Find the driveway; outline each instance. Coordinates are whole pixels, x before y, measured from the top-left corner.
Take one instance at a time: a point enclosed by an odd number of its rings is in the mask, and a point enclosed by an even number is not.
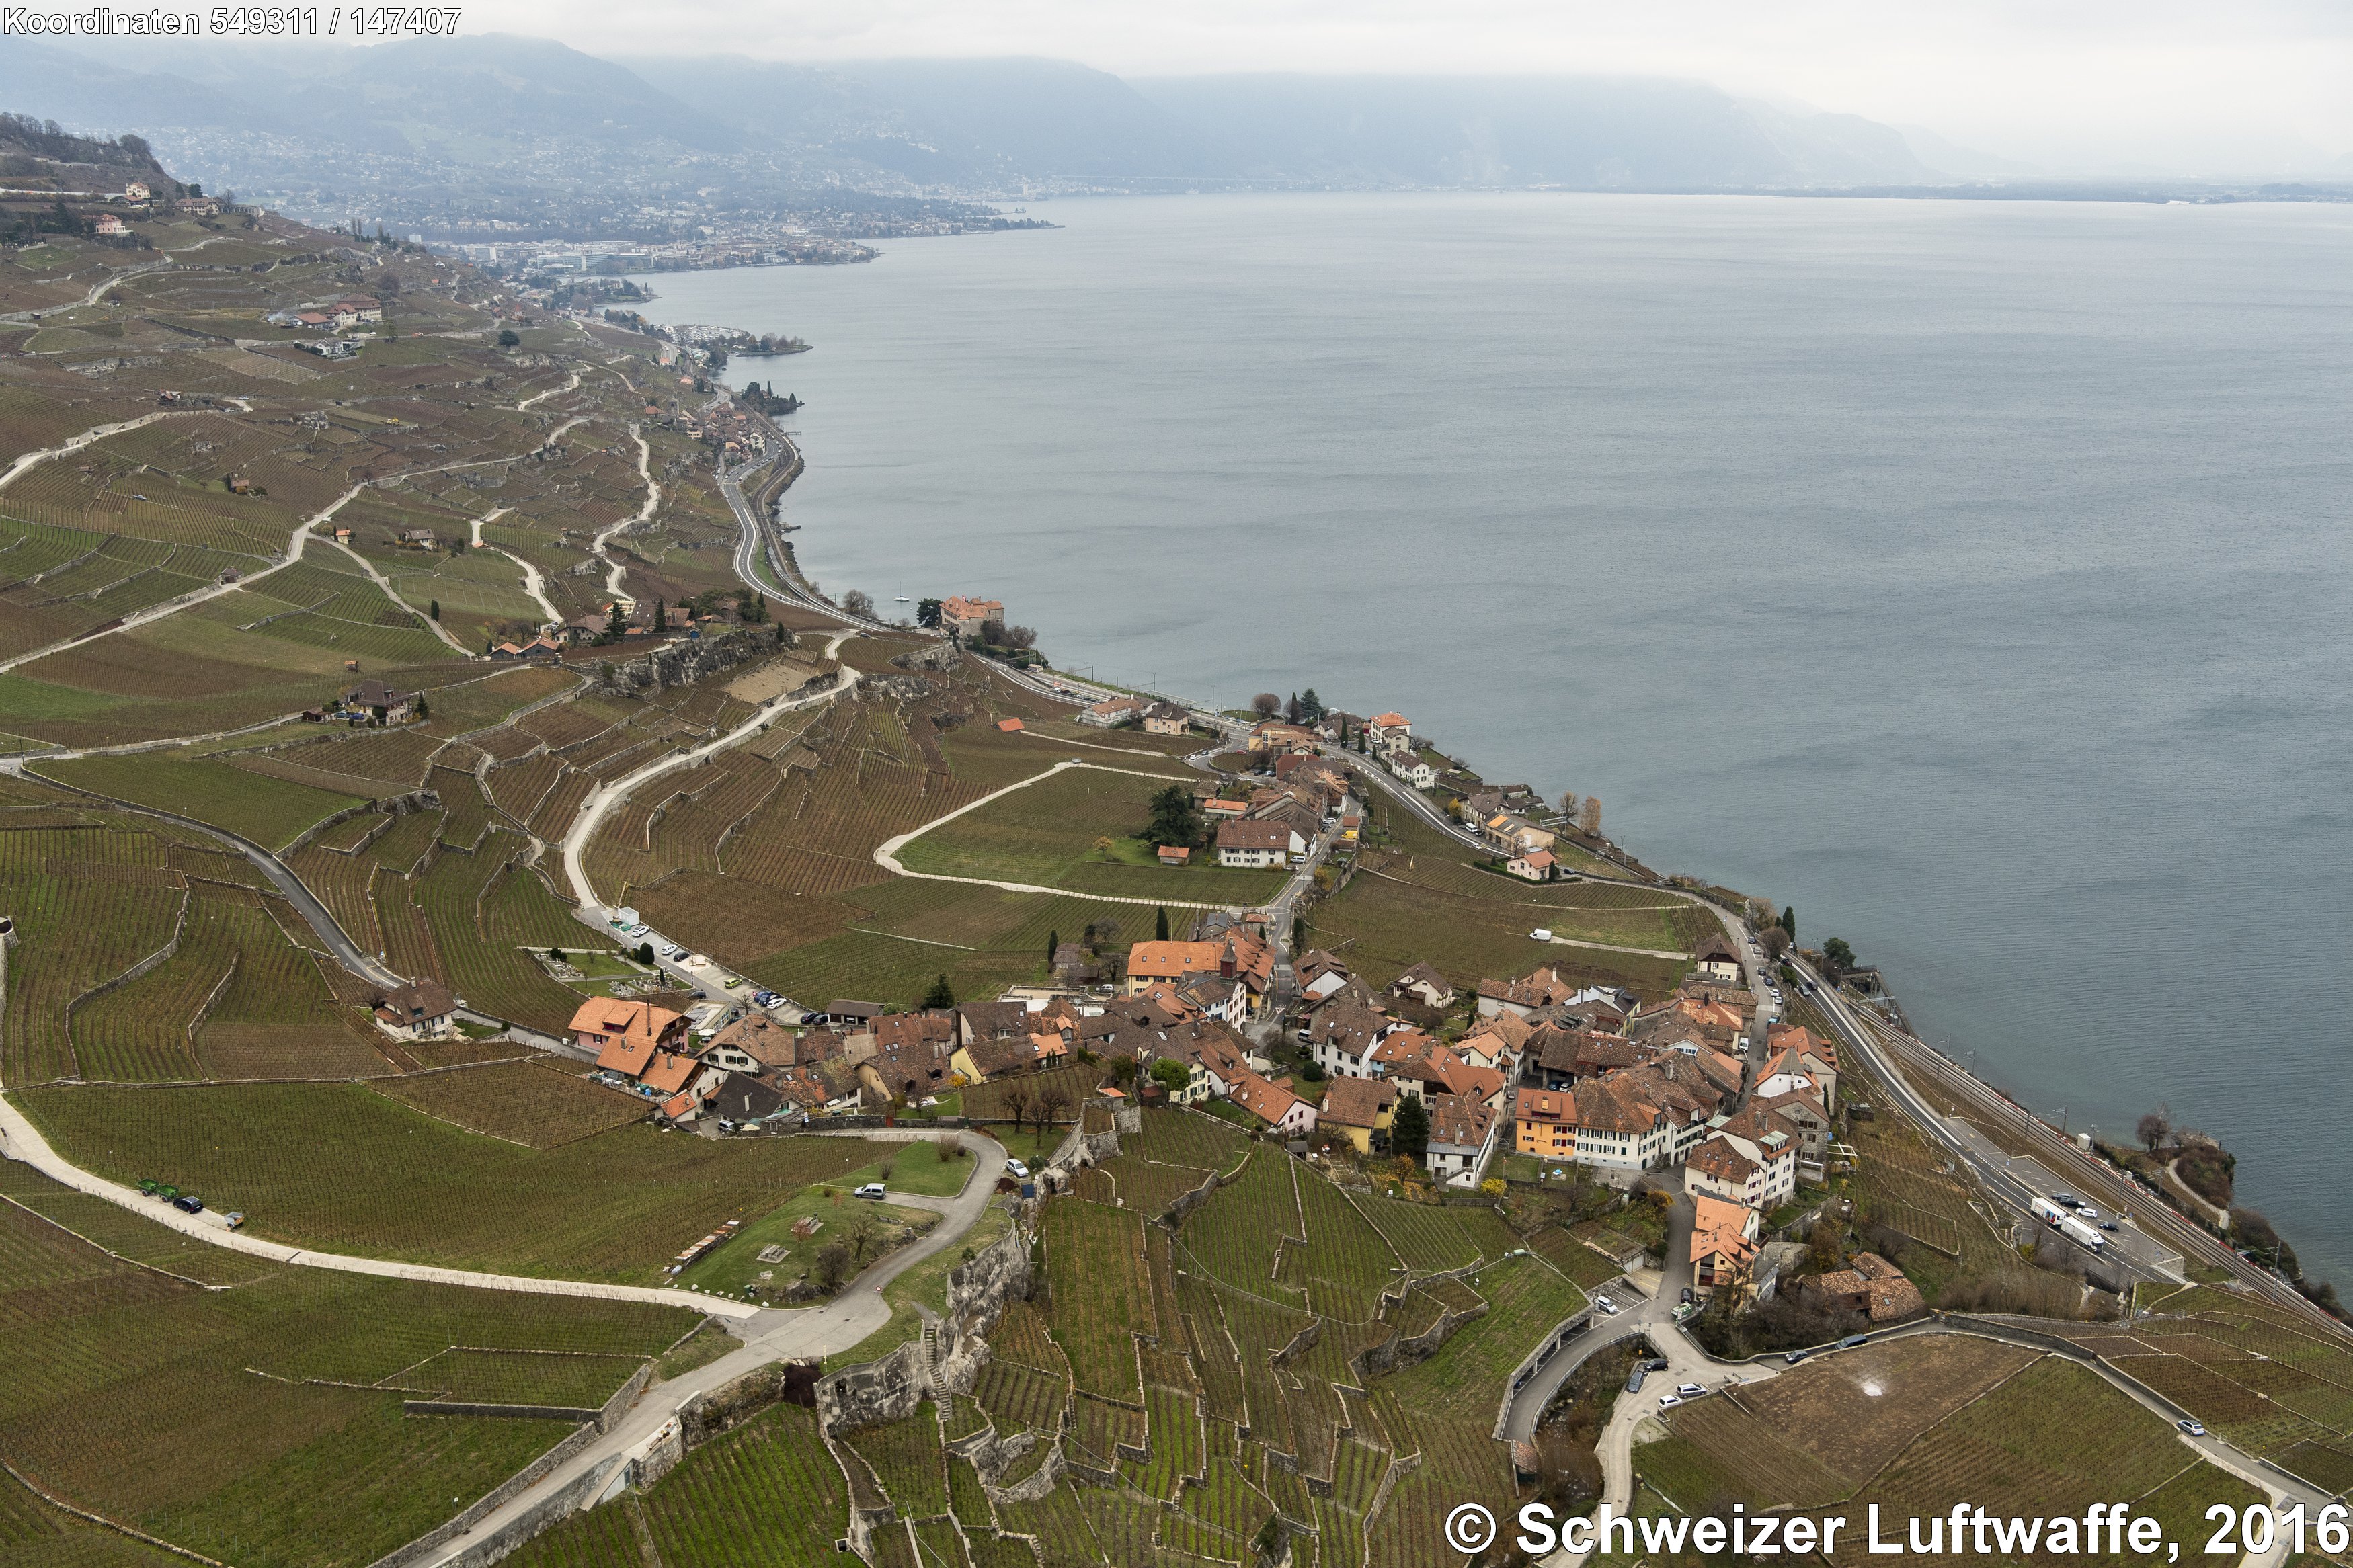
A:
[[[1579,1364],[1610,1344],[1648,1332],[1664,1355],[1668,1340],[1687,1343],[1674,1324],[1673,1310],[1692,1278],[1689,1245],[1696,1209],[1687,1197],[1678,1196],[1670,1213],[1666,1259],[1656,1295],[1646,1299],[1623,1278],[1588,1293],[1598,1300],[1606,1299],[1621,1309],[1614,1317],[1597,1310],[1586,1337],[1577,1342],[1575,1355],[1556,1357],[1515,1398],[1506,1420],[1505,1436],[1515,1440],[1531,1436],[1540,1415]]]

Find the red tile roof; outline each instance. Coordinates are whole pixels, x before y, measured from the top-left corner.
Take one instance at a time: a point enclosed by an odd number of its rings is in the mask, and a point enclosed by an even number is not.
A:
[[[701,1066],[694,1058],[668,1052],[659,1052],[641,1075],[640,1082],[659,1094],[668,1094],[684,1089]]]

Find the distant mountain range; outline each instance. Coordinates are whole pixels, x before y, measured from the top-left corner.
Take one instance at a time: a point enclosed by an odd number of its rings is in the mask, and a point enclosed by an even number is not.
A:
[[[1106,191],[1546,187],[1620,191],[1838,191],[2204,199],[2219,193],[2151,179],[2132,189],[2068,185],[1919,129],[1738,97],[1699,81],[1613,77],[1441,77],[1260,75],[1124,79],[1071,62],[1032,58],[787,64],[731,57],[603,59],[546,39],[495,35],[350,46],[116,40],[70,45],[0,36],[0,106],[90,132],[141,133],[184,176],[233,188],[317,222],[362,217],[437,236],[681,237],[733,216],[819,209],[883,225],[942,213],[942,201]]]
[[[1923,161],[1903,132],[1855,116],[1788,111],[1694,82],[1611,78],[1435,78],[1261,75],[1125,79],[1082,66],[1047,59],[897,60],[810,67],[729,58],[604,60],[545,39],[489,35],[345,47],[111,42],[70,47],[12,37],[0,40],[0,105],[91,130],[133,132],[216,156],[227,139],[248,139],[248,158],[277,140],[305,142],[330,164],[337,155],[407,159],[512,177],[539,165],[542,178],[561,180],[565,162],[703,156],[801,180],[902,191],[1009,191],[1036,186],[1162,188],[1174,184],[1753,189],[1940,182],[1957,176]],[[287,166],[305,160],[283,148],[260,162]]]

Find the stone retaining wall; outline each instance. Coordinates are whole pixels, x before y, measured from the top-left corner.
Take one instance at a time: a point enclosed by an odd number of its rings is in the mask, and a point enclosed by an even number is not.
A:
[[[606,690],[624,694],[653,695],[670,688],[690,684],[703,677],[779,651],[772,629],[736,630],[712,637],[672,643],[625,662],[602,662],[597,668],[599,685]]]
[[[615,1393],[594,1416],[600,1432],[609,1433],[652,1380],[657,1363],[648,1359]]]
[[[482,1568],[500,1560],[593,1501],[618,1468],[621,1461],[616,1460],[589,1470],[539,1500],[491,1534],[448,1558],[440,1568]]]
[[[408,1416],[455,1416],[565,1421],[576,1425],[596,1426],[600,1432],[604,1429],[599,1424],[600,1411],[594,1409],[561,1406],[430,1400],[403,1400],[403,1415]]]

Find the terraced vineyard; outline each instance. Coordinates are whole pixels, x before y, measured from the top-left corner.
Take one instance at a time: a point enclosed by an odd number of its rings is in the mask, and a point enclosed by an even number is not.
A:
[[[93,1080],[187,1080],[212,1078],[300,1078],[343,1079],[388,1071],[391,1067],[351,1011],[340,1005],[312,954],[288,941],[289,912],[272,913],[272,901],[242,888],[191,883],[176,952],[147,974],[81,999],[69,1014],[68,1029],[83,1078]]]
[[[1041,1219],[1047,1310],[1017,1300],[996,1327],[972,1411],[1002,1435],[1039,1433],[1041,1443],[991,1480],[1008,1487],[1032,1471],[1057,1433],[1071,1458],[1112,1478],[1109,1488],[1064,1484],[1036,1501],[991,1503],[968,1466],[943,1454],[938,1422],[928,1413],[847,1438],[863,1460],[854,1479],[913,1519],[909,1550],[926,1551],[944,1501],[978,1563],[993,1561],[1009,1531],[1047,1563],[1238,1562],[1274,1512],[1305,1531],[1293,1550],[1320,1563],[1436,1563],[1444,1510],[1466,1496],[1501,1508],[1516,1500],[1504,1451],[1489,1436],[1508,1375],[1525,1352],[1583,1302],[1577,1287],[1538,1258],[1500,1257],[1517,1242],[1487,1211],[1430,1208],[1412,1229],[1418,1251],[1457,1264],[1490,1260],[1473,1286],[1440,1283],[1478,1312],[1430,1361],[1374,1379],[1371,1403],[1356,1395],[1357,1357],[1411,1321],[1405,1304],[1383,1304],[1384,1286],[1405,1274],[1383,1233],[1324,1178],[1193,1111],[1152,1110],[1113,1166],[1130,1173],[1185,1154],[1199,1175],[1238,1168],[1237,1180],[1178,1225],[1174,1246],[1138,1212],[1072,1196],[1050,1199]],[[1274,1279],[1278,1256],[1297,1258],[1295,1296],[1367,1314],[1363,1322],[1292,1306]],[[1223,1240],[1232,1217],[1213,1213],[1219,1202],[1249,1203],[1250,1242]],[[1277,1201],[1293,1218],[1269,1226]]]
[[[722,1568],[771,1568],[778,1563],[812,1563],[832,1558],[834,1542],[848,1532],[849,1494],[840,1467],[818,1435],[813,1413],[781,1404],[691,1453],[647,1494],[575,1516],[532,1541],[506,1561],[521,1568],[641,1568],[648,1546],[664,1562]]]
[[[21,1364],[0,1390],[0,1458],[65,1500],[210,1556],[287,1568],[372,1559],[439,1522],[454,1497],[484,1493],[569,1429],[554,1422],[402,1417],[400,1382],[439,1362],[433,1382],[530,1403],[576,1404],[676,1338],[694,1321],[691,1310],[559,1298],[527,1298],[299,1269],[247,1274],[216,1290],[115,1258],[17,1204],[0,1205],[0,1297],[11,1302],[12,1342]],[[65,1556],[79,1530],[13,1491],[0,1509],[34,1553],[23,1562],[149,1562],[143,1555]],[[162,1229],[118,1209],[107,1242],[132,1257],[162,1257],[175,1242]],[[61,1194],[14,1164],[7,1181],[27,1202],[51,1208]]]
[[[1810,1363],[1731,1399],[1710,1398],[1672,1413],[1666,1438],[1637,1448],[1636,1467],[1666,1498],[1688,1510],[1717,1506],[1723,1499],[1849,1513],[1874,1504],[1898,1517],[1936,1514],[1963,1495],[1995,1517],[2079,1516],[2094,1501],[2124,1501],[2161,1521],[2168,1539],[2187,1542],[2211,1531],[2204,1510],[2219,1503],[2241,1510],[2260,1494],[2179,1443],[2169,1425],[2087,1370],[2063,1358],[1981,1341],[1937,1336],[1897,1341]],[[1863,1560],[1859,1546],[1842,1542],[1840,1559]],[[1901,1401],[1874,1397],[1893,1388],[1905,1391]]]
[[[2116,1370],[2165,1394],[2232,1442],[2334,1493],[2353,1488],[2353,1352],[2290,1312],[2247,1296],[2206,1286],[2143,1286],[2135,1305],[2141,1314],[2128,1326],[2063,1326],[2059,1331],[2100,1355]]]
[[[17,946],[10,956],[8,1005],[0,1015],[0,1079],[15,1086],[79,1075],[67,1020],[74,1002],[165,947],[176,928],[186,896],[185,879],[170,864],[170,844],[162,836],[126,828],[98,816],[33,807],[12,810],[0,836],[0,888],[18,929]]]
[[[1042,1228],[1049,1278],[1060,1301],[1064,1297],[1087,1302],[1085,1312],[1057,1311],[1057,1342],[1069,1358],[1077,1389],[1127,1402],[1140,1402],[1135,1335],[1156,1336],[1158,1330],[1144,1270],[1142,1217],[1092,1204],[1073,1203],[1050,1205]]]

